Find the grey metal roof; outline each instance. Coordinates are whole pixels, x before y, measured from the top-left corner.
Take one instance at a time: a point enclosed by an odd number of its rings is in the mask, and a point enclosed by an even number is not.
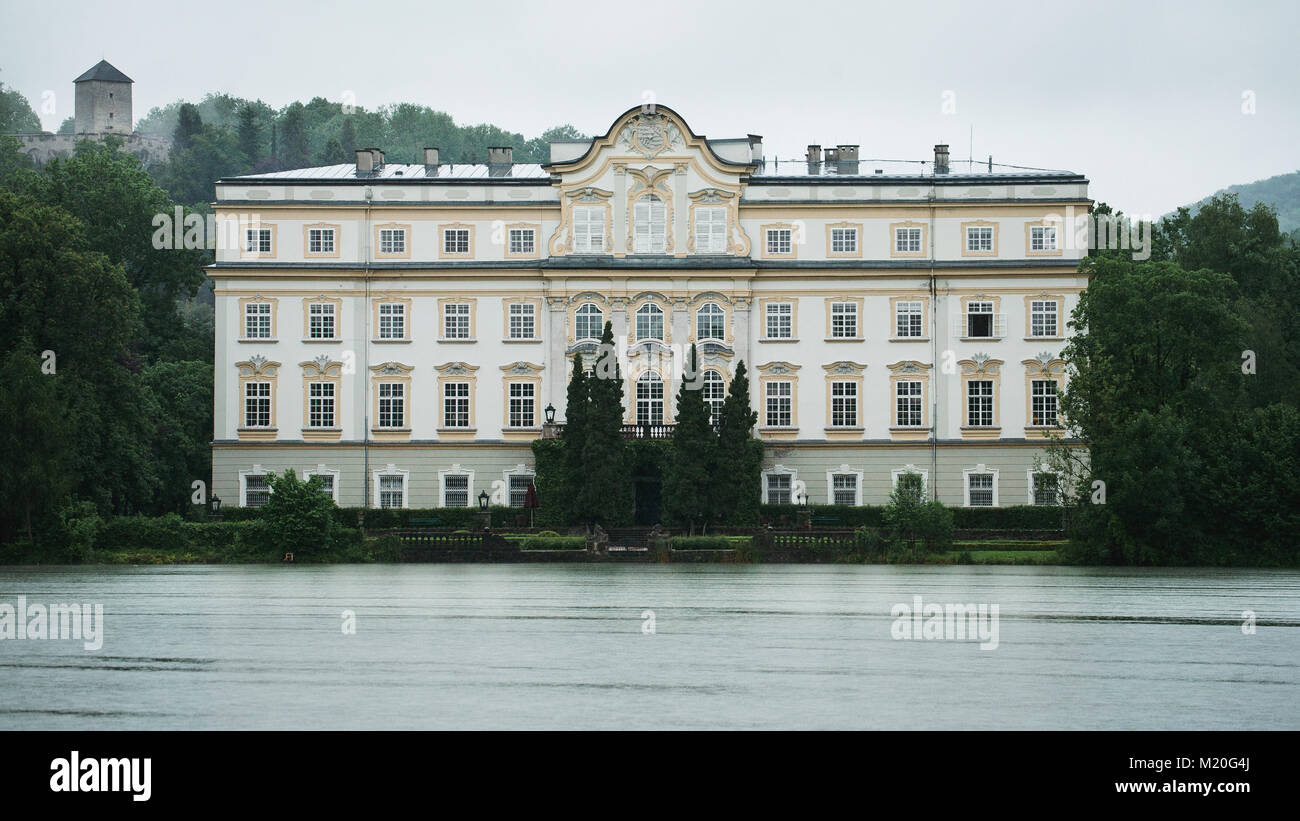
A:
[[[510,176],[491,177],[489,164],[453,163],[443,163],[436,166],[436,174],[431,174],[424,164],[386,163],[369,174],[358,176],[354,162],[333,165],[296,169],[223,178],[220,182],[226,183],[271,181],[318,180],[356,181],[386,180],[390,181],[435,179],[442,180],[494,179],[504,180],[517,179],[548,180],[550,175],[543,170],[541,165],[532,163],[512,163]]]
[[[105,60],[101,60],[100,62],[76,78],[73,82],[78,83],[85,81],[98,81],[128,83],[133,83],[133,80]]]
[[[766,158],[758,164],[751,178],[755,183],[803,181],[813,178],[822,183],[838,180],[852,180],[860,184],[872,181],[891,183],[899,181],[910,182],[935,180],[940,183],[971,184],[1011,183],[1045,179],[1057,181],[1083,181],[1083,175],[1068,170],[1036,168],[994,163],[990,171],[986,162],[950,162],[950,172],[943,174],[935,174],[933,161],[860,159],[856,161],[856,173],[840,173],[836,161],[810,163],[805,159]]]

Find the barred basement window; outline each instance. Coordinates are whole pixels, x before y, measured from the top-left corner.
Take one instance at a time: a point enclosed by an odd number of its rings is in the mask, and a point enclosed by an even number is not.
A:
[[[379,507],[384,508],[400,508],[404,506],[404,485],[405,475],[379,475]]]
[[[788,381],[768,381],[766,385],[766,415],[765,424],[769,427],[792,427],[792,393],[793,383]]]
[[[444,305],[444,339],[470,339],[470,305],[466,303],[452,303]]]
[[[515,382],[509,384],[508,394],[509,398],[509,426],[529,428],[535,426],[535,387],[533,383]]]
[[[1056,300],[1048,300],[1044,301],[1034,300],[1031,303],[1031,336],[1038,337],[1057,337],[1058,307]]]
[[[444,253],[451,254],[468,254],[470,250],[470,233],[468,229],[444,229]]]
[[[788,254],[792,253],[792,229],[785,228],[781,229],[768,229],[766,232],[766,248],[768,254]]]
[[[902,338],[923,337],[923,304],[919,301],[898,301],[896,305],[896,336]]]
[[[331,382],[311,382],[309,386],[309,427],[331,428],[335,426],[335,385]]]
[[[509,506],[514,507],[523,507],[525,503],[528,488],[532,483],[532,477],[528,475],[520,475],[516,474],[509,477]]]
[[[334,253],[335,247],[335,230],[331,228],[329,229],[308,229],[308,249],[309,253],[320,253],[327,254]]]
[[[448,474],[444,476],[444,491],[443,506],[448,507],[467,507],[469,503],[469,475]]]
[[[335,305],[331,303],[310,303],[309,308],[309,339],[333,339],[335,335]]]
[[[270,303],[246,303],[245,308],[245,338],[252,339],[268,339],[272,337],[272,307]]]
[[[1055,380],[1031,380],[1031,424],[1037,426],[1056,426],[1058,422],[1058,409],[1057,384]]]
[[[1034,505],[1049,506],[1059,505],[1058,477],[1051,473],[1035,473],[1033,477],[1034,486],[1033,491]]]
[[[470,402],[469,398],[470,384],[463,382],[451,382],[443,384],[444,406],[444,414],[443,423],[445,427],[462,427],[466,428],[470,426]]]
[[[838,381],[831,384],[832,405],[831,412],[831,423],[833,427],[852,427],[857,425],[857,382]]]
[[[385,428],[399,428],[404,426],[404,384],[396,382],[383,382],[378,384],[378,400],[379,404],[378,421],[378,427]]]
[[[269,503],[270,488],[265,475],[245,475],[245,507],[259,507]]]
[[[792,303],[785,302],[783,303],[767,303],[766,308],[766,337],[772,339],[792,337],[792,324],[793,308]]]
[[[969,502],[970,506],[993,506],[993,488],[994,476],[989,474],[972,473],[968,475],[968,482]]]
[[[535,234],[534,229],[510,229],[508,238],[509,244],[509,253],[514,254],[532,254],[535,250]]]
[[[271,427],[271,393],[272,387],[269,382],[247,382],[245,386],[245,427]]]
[[[901,380],[896,382],[896,425],[900,427],[919,427],[923,424],[922,391],[922,382],[909,380],[905,381]]]
[[[384,303],[379,306],[379,339],[405,339],[405,303]]]
[[[841,474],[832,476],[832,504],[837,505],[857,505],[857,476],[853,474]]]
[[[379,230],[380,240],[379,254],[401,254],[405,253],[406,245],[406,234],[405,229],[383,229]]]
[[[921,250],[921,230],[918,226],[911,228],[895,228],[895,253],[919,253]]]
[[[770,474],[768,478],[767,488],[768,492],[767,504],[791,504],[791,476],[787,474]]]
[[[321,474],[312,474],[320,479],[320,491],[322,495],[334,499],[334,475],[331,473],[325,473]]]
[[[580,341],[586,339],[600,339],[603,332],[603,313],[599,307],[592,303],[584,303],[577,311],[575,315],[575,338]]]
[[[977,426],[990,427],[994,425],[993,402],[993,382],[989,380],[973,380],[968,382],[968,426]]]

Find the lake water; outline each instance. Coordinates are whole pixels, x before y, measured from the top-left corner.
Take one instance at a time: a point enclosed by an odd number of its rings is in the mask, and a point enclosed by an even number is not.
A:
[[[73,640],[0,640],[0,729],[417,728],[931,728],[1300,729],[1300,573],[1292,571],[814,565],[531,565],[231,566],[0,568],[0,604],[102,603],[104,646],[95,653]],[[979,640],[895,640],[894,606],[924,603],[998,605],[997,648],[981,649]],[[1243,610],[1257,614],[1254,635],[1242,633]],[[344,634],[344,610],[355,613],[355,634]]]

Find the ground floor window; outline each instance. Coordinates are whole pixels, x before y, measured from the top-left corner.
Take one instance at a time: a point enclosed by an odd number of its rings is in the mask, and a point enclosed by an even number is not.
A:
[[[532,475],[522,474],[516,474],[509,477],[509,497],[508,502],[510,507],[524,507],[527,493],[529,487],[532,483],[533,479]]]
[[[994,506],[994,475],[987,473],[971,473],[967,475],[968,487],[968,506]]]
[[[443,505],[447,507],[467,507],[469,503],[469,476],[464,474],[453,474],[444,476],[444,492]]]
[[[857,474],[840,474],[832,476],[832,504],[837,505],[847,505],[851,506],[857,504]]]
[[[791,504],[792,478],[790,474],[770,474],[767,480],[767,504]]]
[[[405,475],[379,475],[379,507],[384,508],[399,508],[404,507]]]
[[[1053,506],[1059,504],[1058,485],[1058,477],[1051,473],[1035,473],[1033,477],[1033,505]]]
[[[244,507],[261,507],[269,502],[270,490],[266,475],[249,474],[245,478],[245,492]]]

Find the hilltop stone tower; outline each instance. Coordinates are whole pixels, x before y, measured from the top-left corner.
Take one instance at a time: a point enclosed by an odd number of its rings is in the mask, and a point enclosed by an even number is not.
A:
[[[133,132],[132,89],[133,80],[104,59],[74,80],[75,94],[75,134],[102,134],[106,133],[129,134]]]

